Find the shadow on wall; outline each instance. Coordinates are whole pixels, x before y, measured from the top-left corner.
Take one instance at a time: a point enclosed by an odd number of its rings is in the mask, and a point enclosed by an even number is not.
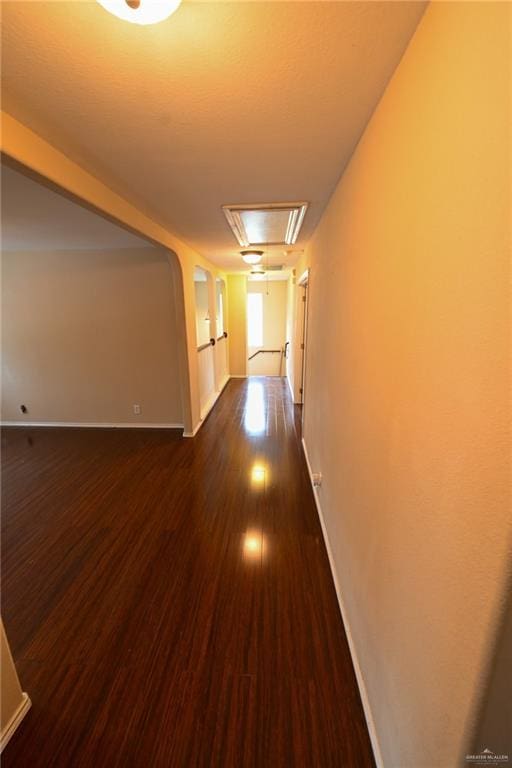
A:
[[[487,748],[496,755],[507,755],[510,764],[512,761],[512,571],[509,578],[504,598],[504,605],[495,644],[491,651],[488,673],[478,709],[475,726],[466,754],[478,755]],[[465,763],[465,754],[461,762]]]

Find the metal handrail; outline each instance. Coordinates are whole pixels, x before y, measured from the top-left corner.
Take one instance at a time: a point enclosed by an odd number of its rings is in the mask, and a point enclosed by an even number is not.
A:
[[[201,345],[197,347],[197,352],[200,352],[210,346],[215,346],[216,342],[214,338],[210,338],[210,341]]]
[[[258,350],[250,356],[249,356],[248,360],[252,359],[256,356],[261,353],[283,353],[283,349],[273,349],[269,350],[263,349],[259,349],[261,350]]]

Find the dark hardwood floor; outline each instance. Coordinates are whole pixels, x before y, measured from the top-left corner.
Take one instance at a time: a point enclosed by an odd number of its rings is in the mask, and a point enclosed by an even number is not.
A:
[[[4,768],[92,767],[189,768],[196,766],[227,768],[374,766],[368,735],[288,390],[283,379],[231,380],[196,439],[185,439],[169,431],[7,428],[2,434],[3,616],[23,687],[31,697],[34,706],[2,755]]]

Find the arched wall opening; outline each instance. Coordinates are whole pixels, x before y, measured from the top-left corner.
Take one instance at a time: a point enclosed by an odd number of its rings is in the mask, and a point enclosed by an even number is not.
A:
[[[6,113],[2,112],[2,155],[8,163],[22,167],[24,172],[84,207],[155,245],[163,247],[174,256],[177,263],[176,273],[181,310],[179,325],[183,330],[182,357],[184,364],[181,371],[182,379],[184,426],[184,436],[192,437],[202,425],[195,323],[195,303],[193,274],[195,264],[200,264],[217,276],[218,270],[195,251],[83,168],[35,133]],[[171,257],[170,265],[176,265]]]
[[[190,394],[182,275],[178,255],[95,211],[56,185],[3,157],[2,168],[2,251],[3,297],[2,419],[5,424],[33,424],[186,428],[191,421]]]

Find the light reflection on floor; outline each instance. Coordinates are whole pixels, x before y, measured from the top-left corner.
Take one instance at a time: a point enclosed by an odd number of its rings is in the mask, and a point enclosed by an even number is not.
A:
[[[247,391],[247,397],[245,403],[244,427],[247,434],[251,436],[263,434],[266,430],[266,423],[267,417],[263,383],[259,381],[249,381]]]
[[[244,406],[244,428],[247,435],[252,437],[265,434],[267,429],[267,406],[265,395],[264,383],[257,380],[248,380],[247,394]],[[267,547],[265,537],[259,528],[248,528],[243,538],[243,559],[249,563],[261,562],[265,557]],[[249,467],[249,482],[251,490],[257,492],[264,492],[268,484],[269,474],[269,467],[266,461],[255,457],[254,463]]]
[[[252,466],[250,470],[249,476],[251,489],[257,491],[264,490],[268,483],[269,477],[268,467],[266,463],[262,461],[256,461]]]
[[[265,557],[266,547],[265,536],[260,531],[248,530],[245,534],[243,542],[243,554],[246,561],[252,562],[261,561]]]

